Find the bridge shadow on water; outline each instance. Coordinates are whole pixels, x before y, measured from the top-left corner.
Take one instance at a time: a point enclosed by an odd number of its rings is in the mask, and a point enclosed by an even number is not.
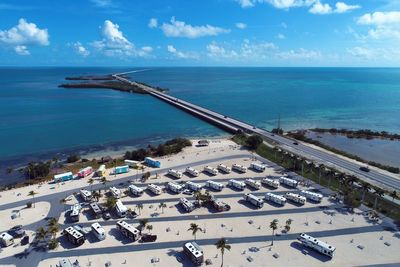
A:
[[[331,258],[322,254],[319,253],[314,250],[303,245],[300,242],[294,241],[289,245],[293,248],[297,250],[306,256],[310,256],[322,262],[327,262],[331,260]]]

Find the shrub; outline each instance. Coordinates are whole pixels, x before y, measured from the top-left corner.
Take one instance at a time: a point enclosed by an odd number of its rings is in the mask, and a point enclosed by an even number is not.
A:
[[[258,135],[252,135],[248,137],[246,141],[246,145],[249,149],[254,150],[256,150],[257,149],[259,145],[263,143],[263,139]]]
[[[80,158],[80,156],[75,154],[76,155],[70,155],[67,159],[67,163],[72,163],[77,162]]]
[[[26,205],[27,208],[32,208],[32,204],[33,206],[32,202],[27,202]]]

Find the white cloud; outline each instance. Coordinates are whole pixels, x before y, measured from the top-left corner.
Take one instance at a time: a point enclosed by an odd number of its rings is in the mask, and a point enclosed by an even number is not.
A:
[[[353,10],[361,8],[361,6],[359,5],[347,5],[346,3],[342,2],[337,2],[335,5],[336,8],[334,12],[337,13],[345,13],[351,10]]]
[[[284,34],[280,33],[275,37],[281,40],[286,39],[286,36]]]
[[[153,52],[153,48],[150,46],[144,46],[140,48],[137,52],[137,54],[141,57],[151,57],[151,53]]]
[[[209,57],[215,60],[227,59],[231,59],[237,61],[241,61],[245,62],[249,61],[258,62],[267,58],[271,57],[274,51],[278,49],[276,45],[272,43],[268,42],[252,43],[245,38],[238,49],[227,48],[215,42],[210,43],[206,48],[208,57]]]
[[[80,42],[76,42],[72,44],[72,46],[76,53],[82,56],[82,57],[86,57],[90,55],[90,53]]]
[[[260,3],[267,3],[279,9],[287,9],[295,7],[299,7],[308,6],[312,5],[316,0],[236,0],[242,8],[247,8],[255,6],[255,4]]]
[[[152,18],[149,20],[148,27],[151,28],[157,28],[158,26],[158,22],[157,18]]]
[[[400,62],[400,51],[397,47],[395,48],[388,47],[384,48],[385,47],[380,47],[356,46],[358,47],[348,48],[347,53],[352,57],[351,59],[352,61],[361,60],[364,64],[365,62],[382,65],[386,65],[392,63],[396,65]]]
[[[100,7],[107,7],[112,5],[112,1],[110,0],[90,0],[90,2],[91,2],[97,6]]]
[[[304,48],[301,48],[297,50],[292,50],[280,52],[276,55],[280,58],[285,59],[298,59],[307,60],[318,59],[322,57],[322,55],[319,51],[303,49]]]
[[[230,32],[230,30],[222,28],[209,25],[197,26],[193,26],[182,21],[175,20],[175,17],[171,17],[170,23],[163,23],[161,28],[165,36],[170,37],[176,37],[197,38],[207,36],[215,36],[224,33]]]
[[[367,35],[359,37],[362,39],[400,39],[400,11],[391,11],[387,12],[380,12],[368,13],[358,18],[357,23],[360,25],[365,25],[370,27],[368,31]]]
[[[243,29],[247,28],[247,24],[240,22],[236,23],[235,26],[239,29]]]
[[[373,51],[370,49],[363,47],[355,47],[353,48],[347,49],[347,52],[351,55],[357,57],[368,59],[372,57],[373,55]]]
[[[241,7],[244,8],[252,7],[254,6],[256,1],[252,0],[236,0],[236,2],[238,2]]]
[[[319,1],[317,1],[309,10],[310,13],[315,14],[330,14],[332,11],[332,9],[329,4],[324,4]]]
[[[200,57],[197,54],[189,52],[185,52],[179,51],[172,45],[168,45],[167,47],[167,51],[175,57],[181,59],[197,59]]]
[[[30,53],[27,46],[45,46],[49,45],[49,35],[47,29],[42,29],[38,28],[36,24],[27,22],[24,18],[20,18],[17,25],[8,30],[0,30],[0,44],[3,44],[7,46],[12,46],[17,54],[24,55],[29,55]]]
[[[334,9],[327,3],[322,3],[321,1],[317,0],[309,10],[310,13],[323,15],[326,14],[338,13],[339,14],[345,13],[352,10],[360,8],[360,6],[358,5],[347,5],[346,3],[342,2],[337,2],[335,5],[335,9]]]

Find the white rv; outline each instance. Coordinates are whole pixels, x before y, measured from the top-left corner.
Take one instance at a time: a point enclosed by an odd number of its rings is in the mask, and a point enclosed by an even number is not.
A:
[[[244,166],[237,164],[233,164],[232,167],[232,169],[237,171],[243,173],[247,172],[247,168]]]
[[[114,187],[110,187],[109,189],[112,196],[115,198],[119,199],[121,196],[121,192],[118,188]]]
[[[226,173],[230,173],[231,172],[231,168],[223,164],[219,164],[218,167],[218,169],[222,172]]]
[[[178,194],[181,193],[184,187],[183,185],[182,187],[182,185],[171,182],[168,182],[167,187],[169,190],[173,192]]]
[[[253,163],[255,162],[251,163],[250,168],[251,168],[256,171],[260,172],[264,172],[266,168],[264,165],[257,163]]]
[[[262,208],[264,203],[265,202],[261,199],[252,194],[247,193],[243,196],[244,200],[245,200],[249,202],[258,208]]]
[[[124,221],[117,221],[117,223],[116,225],[118,230],[120,230],[122,234],[133,241],[135,241],[139,239],[140,237],[140,231],[131,225]]]
[[[277,189],[279,186],[279,181],[273,179],[267,178],[263,178],[261,181],[261,183],[269,187]]]
[[[228,182],[228,186],[241,190],[245,190],[244,189],[246,185],[244,182],[239,181],[232,179],[231,178]]]
[[[245,182],[245,184],[257,190],[260,189],[261,185],[260,182],[258,182],[252,179],[246,179]]]
[[[71,221],[74,222],[78,222],[80,218],[80,212],[82,207],[81,206],[79,203],[77,203],[73,205],[70,210],[69,216]]]
[[[268,192],[265,195],[265,199],[266,201],[270,201],[283,206],[286,202],[286,198],[282,196]]]
[[[185,198],[180,198],[179,202],[185,210],[186,212],[190,212],[194,210],[195,208],[195,207],[194,203],[190,201]]]
[[[279,182],[282,184],[286,185],[290,187],[296,188],[298,185],[298,181],[296,181],[296,180],[285,177],[283,177],[283,176],[279,178]]]
[[[321,202],[323,197],[323,195],[318,193],[316,193],[309,191],[303,190],[300,192],[300,196],[301,195],[305,197],[310,200],[317,202]]]
[[[206,187],[208,187],[218,191],[221,191],[224,187],[225,186],[221,183],[216,182],[211,180],[207,180],[209,181],[206,181]]]
[[[152,192],[152,193],[156,195],[160,195],[162,192],[162,191],[161,187],[154,184],[149,184],[151,185],[148,185],[147,189]]]
[[[302,244],[315,250],[322,254],[323,254],[331,258],[334,256],[334,251],[335,253],[336,248],[326,243],[308,235],[304,233],[302,233],[297,238]]]
[[[96,171],[96,175],[99,177],[104,177],[106,173],[106,167],[103,163],[102,165],[100,165],[98,169]]]
[[[129,187],[128,187],[130,191],[133,194],[131,195],[138,196],[139,196],[143,194],[144,190],[141,188],[134,185],[129,185]]]
[[[285,195],[286,199],[287,199],[299,204],[304,205],[306,201],[306,198],[298,194],[292,193],[286,193]]]
[[[186,183],[186,188],[194,191],[198,191],[202,189],[202,185],[200,185],[200,184],[189,181],[187,182]]]
[[[92,194],[91,192],[87,190],[81,189],[80,192],[81,197],[85,200],[83,201],[90,201],[92,198]]]
[[[198,171],[195,169],[191,167],[187,167],[185,171],[191,175],[191,176],[195,177],[199,176],[199,171]]]
[[[128,160],[124,160],[125,165],[127,165],[132,168],[134,168],[138,166],[139,162],[140,161]]]
[[[91,225],[92,232],[96,237],[99,240],[104,240],[106,238],[106,234],[104,228],[102,228],[100,224],[96,222]]]
[[[172,169],[169,169],[168,171],[168,175],[172,176],[178,179],[182,178],[182,172]]]
[[[199,247],[197,243],[193,242],[188,242],[184,244],[183,248],[184,252],[190,259],[194,265],[199,266],[203,264],[204,258],[203,250]]]
[[[115,208],[116,208],[117,213],[120,218],[121,216],[121,218],[126,216],[127,212],[127,207],[120,201],[122,200],[117,200]]]
[[[12,236],[6,232],[4,232],[0,234],[0,242],[2,246],[7,247],[14,244],[14,240]]]
[[[217,169],[210,166],[206,166],[204,169],[204,172],[211,174],[209,175],[214,175],[214,176],[218,174],[218,170]]]

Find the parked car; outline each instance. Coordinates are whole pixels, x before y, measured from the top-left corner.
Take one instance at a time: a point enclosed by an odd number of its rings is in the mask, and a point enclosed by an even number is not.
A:
[[[29,242],[29,237],[30,236],[26,235],[21,239],[21,244],[22,246],[28,244]]]
[[[293,142],[294,145],[298,145],[298,142]]]
[[[13,227],[8,231],[10,235],[11,235],[15,238],[21,237],[25,236],[25,231],[26,230],[22,229],[22,225],[18,225]]]
[[[189,195],[193,195],[193,192],[191,190],[187,189],[186,189],[181,192],[184,194]]]
[[[157,239],[157,235],[145,234],[143,236],[142,234],[141,241],[144,242],[155,242]]]
[[[103,212],[103,218],[104,220],[108,220],[111,219],[111,216],[109,212],[105,212],[104,214]]]
[[[368,166],[362,166],[359,168],[361,171],[368,172],[370,171]]]

